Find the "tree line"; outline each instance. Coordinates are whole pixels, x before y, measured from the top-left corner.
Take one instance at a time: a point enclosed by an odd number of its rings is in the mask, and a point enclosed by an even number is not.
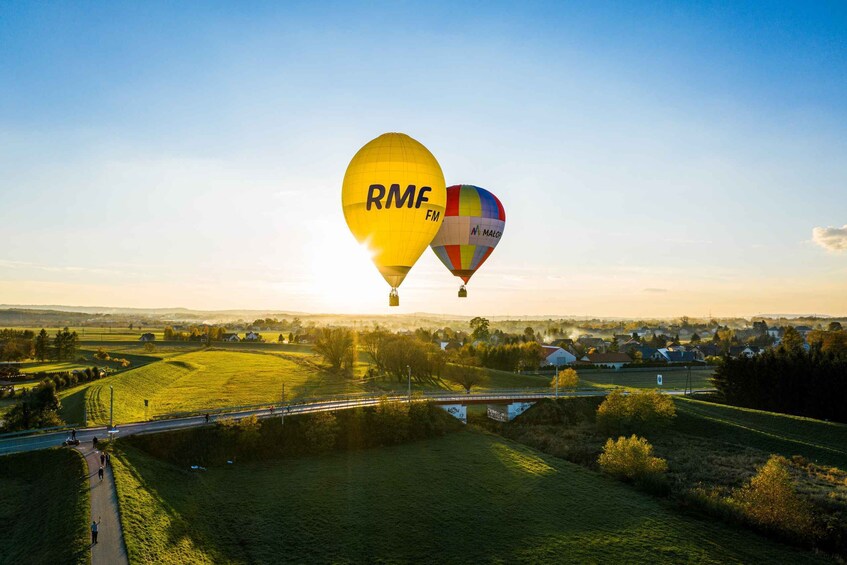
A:
[[[791,414],[819,419],[847,422],[847,405],[844,401],[847,397],[847,353],[825,350],[820,342],[815,342],[807,352],[800,344],[789,348],[783,343],[779,347],[752,358],[728,358],[717,368],[713,383],[725,400],[730,404],[764,410]]]
[[[22,330],[6,329],[0,330],[0,361],[9,362],[18,362],[28,359],[63,361],[75,360],[80,340],[76,331],[72,332],[66,327],[58,331],[52,338],[43,327],[37,335],[32,330]]]

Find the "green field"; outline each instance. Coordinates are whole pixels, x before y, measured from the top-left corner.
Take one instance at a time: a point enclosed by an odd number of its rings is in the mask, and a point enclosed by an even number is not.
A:
[[[787,456],[802,455],[820,464],[831,465],[847,470],[847,425],[800,417],[712,403],[676,397],[675,399],[678,415],[673,428],[682,433],[745,446]]]
[[[81,456],[76,451],[65,449],[54,449],[0,457],[0,564],[43,564],[48,563],[89,564],[88,533],[89,497],[86,467]]]
[[[653,498],[583,468],[498,437],[474,431],[460,431],[441,438],[396,447],[213,468],[201,473],[173,466],[120,442],[114,466],[130,563],[161,563],[380,562],[466,563],[471,562],[640,562],[644,563],[813,562],[816,558],[735,528],[678,514]]]
[[[314,363],[315,357],[302,354],[281,354],[252,351],[202,350],[173,356],[167,359],[115,375],[63,393],[63,418],[67,421],[82,421],[82,415],[78,413],[85,405],[89,423],[107,424],[109,417],[110,385],[114,388],[114,415],[116,423],[138,421],[164,414],[204,411],[227,407],[280,404],[283,382],[286,387],[286,398],[291,401],[310,396],[362,392],[361,381],[326,372]],[[144,399],[150,400],[145,414]]]
[[[619,387],[642,388],[656,388],[670,390],[684,390],[686,385],[687,371],[673,370],[669,371],[667,368],[657,367],[648,371],[623,369],[618,371],[604,371],[590,370],[578,371],[582,385],[592,385],[605,388],[614,386]],[[713,386],[710,381],[714,371],[711,367],[709,368],[699,368],[691,370],[691,388],[695,390],[711,389]],[[657,377],[660,373],[663,377],[663,386],[657,386]]]
[[[310,397],[350,393],[406,391],[407,383],[385,379],[365,380],[361,378],[367,368],[367,364],[359,364],[354,378],[328,372],[320,364],[320,357],[309,353],[294,352],[298,346],[257,346],[252,349],[238,348],[187,349],[163,347],[143,358],[147,363],[97,381],[62,391],[60,416],[68,423],[82,423],[85,414],[89,424],[106,424],[109,419],[109,386],[114,387],[114,412],[116,424],[154,418],[165,414],[190,413],[244,406],[280,404],[283,382],[286,388],[286,401],[293,402]],[[487,370],[479,389],[544,387],[550,384],[546,376],[522,375],[501,371]],[[428,388],[450,388],[458,390],[458,386],[443,382],[425,387],[413,382],[413,391]],[[115,354],[134,359],[138,356],[120,352]],[[145,398],[150,402],[145,412]]]

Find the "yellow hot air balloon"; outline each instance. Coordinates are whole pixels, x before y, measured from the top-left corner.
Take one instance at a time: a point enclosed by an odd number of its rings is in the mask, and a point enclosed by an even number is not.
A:
[[[363,146],[352,159],[345,173],[342,189],[342,205],[348,227],[359,242],[367,246],[380,273],[392,288],[389,298],[389,306],[400,305],[397,290],[411,268],[436,235],[443,221],[446,202],[446,186],[441,168],[434,156],[421,143],[402,133],[385,133]]]

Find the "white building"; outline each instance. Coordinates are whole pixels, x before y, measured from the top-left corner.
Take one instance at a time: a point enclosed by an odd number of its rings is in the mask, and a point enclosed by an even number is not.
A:
[[[577,359],[574,355],[560,347],[543,345],[542,348],[544,351],[546,365],[560,366],[565,365],[569,365],[575,363]]]

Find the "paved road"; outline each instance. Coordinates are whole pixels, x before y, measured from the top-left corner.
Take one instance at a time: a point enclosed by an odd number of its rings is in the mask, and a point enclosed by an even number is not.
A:
[[[429,400],[441,404],[501,403],[538,400],[553,397],[554,393],[546,389],[536,391],[518,391],[484,392],[469,394],[434,392],[426,393],[421,396],[416,396],[414,400]],[[66,431],[37,434],[0,439],[0,455],[60,446],[69,435]],[[205,419],[202,415],[191,417],[122,424],[113,432],[121,437],[141,433],[153,433],[205,425]],[[286,414],[298,414],[336,410],[376,405],[386,397],[351,397],[342,399],[324,400],[316,399],[307,403],[291,405],[287,407]],[[212,422],[220,418],[238,418],[255,415],[261,418],[280,417],[281,409],[272,410],[265,408],[217,414],[211,417]],[[77,438],[84,444],[90,445],[93,437],[103,439],[111,435],[104,425],[77,430]],[[560,392],[559,397],[580,396],[603,396],[607,394],[606,390],[591,389],[577,392]],[[407,401],[407,396],[399,396],[389,397],[390,400]],[[663,391],[671,395],[682,395],[684,391]]]
[[[90,527],[92,519],[98,520],[98,543],[91,546],[91,565],[123,565],[128,563],[120,522],[115,485],[111,467],[106,465],[103,480],[99,480],[98,473],[100,465],[100,452],[96,450],[89,444],[82,444],[76,448],[85,458],[88,468],[90,490],[91,512],[88,523]]]

